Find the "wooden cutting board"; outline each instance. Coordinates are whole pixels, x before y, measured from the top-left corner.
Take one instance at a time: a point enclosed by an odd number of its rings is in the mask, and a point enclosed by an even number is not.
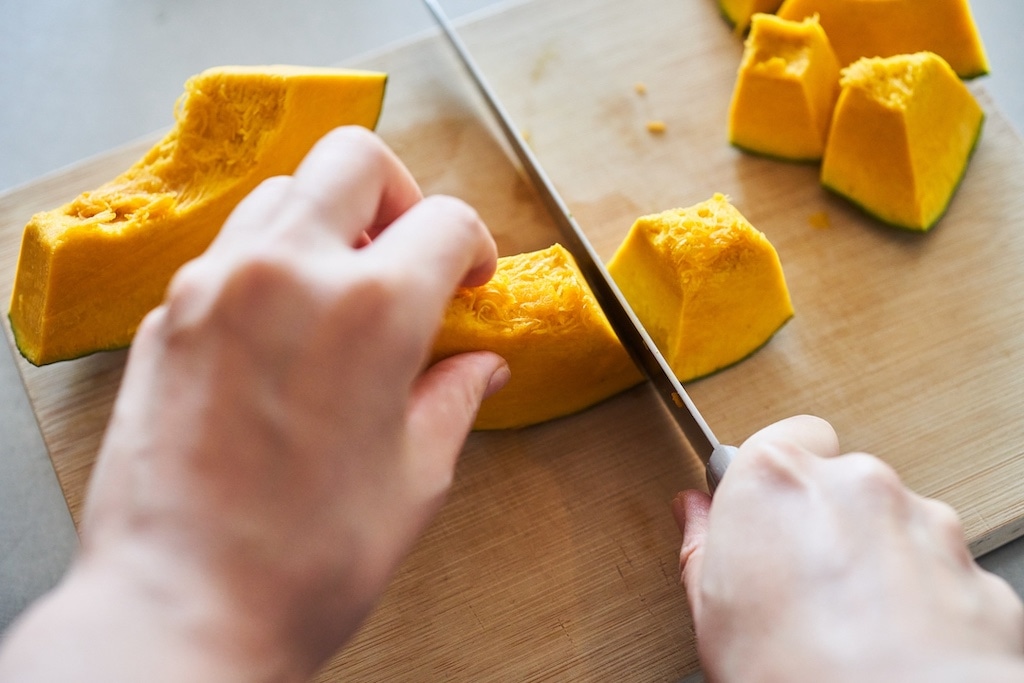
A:
[[[916,491],[948,501],[961,513],[975,554],[1024,535],[1024,300],[1024,144],[976,84],[989,118],[971,167],[944,221],[929,235],[911,235],[882,227],[818,187],[816,166],[784,164],[745,155],[726,145],[726,112],[742,45],[719,17],[714,1],[537,0],[508,6],[462,27],[467,42],[599,251],[607,259],[638,215],[696,203],[721,190],[779,248],[797,315],[763,350],[740,365],[688,387],[720,438],[735,443],[770,421],[804,411],[832,420],[846,448],[869,450],[889,461]],[[405,564],[363,630],[321,673],[320,680],[599,680],[674,681],[697,668],[691,624],[677,579],[678,534],[667,507],[676,490],[703,485],[703,470],[677,434],[649,387],[640,386],[576,416],[523,430],[470,435],[448,504]],[[558,240],[553,226],[507,159],[463,74],[439,36],[432,35],[349,65],[383,69],[392,74],[380,131],[429,192],[455,193],[478,207],[506,254],[539,248]],[[18,361],[63,490],[77,524],[86,484],[121,375],[126,352],[113,352],[40,369]],[[122,171],[156,140],[158,135],[0,195],[0,297],[9,298],[21,230],[31,213],[58,205]],[[646,122],[665,121],[664,134],[648,133]],[[828,228],[813,227],[814,216],[827,215]]]

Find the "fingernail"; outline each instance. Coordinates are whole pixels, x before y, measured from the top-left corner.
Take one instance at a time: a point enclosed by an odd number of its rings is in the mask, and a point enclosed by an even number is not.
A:
[[[504,387],[508,382],[511,376],[511,372],[507,363],[503,361],[501,365],[497,368],[491,376],[484,393],[484,399],[490,397]]]

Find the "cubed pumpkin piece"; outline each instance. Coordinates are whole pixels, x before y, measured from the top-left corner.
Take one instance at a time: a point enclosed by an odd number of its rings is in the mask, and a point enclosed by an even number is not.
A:
[[[748,151],[789,160],[819,160],[822,156],[834,106],[839,93],[839,66],[825,33],[816,16],[800,21],[788,21],[769,14],[755,14],[751,25],[731,102],[729,120],[729,137],[732,144]]]
[[[211,69],[189,79],[176,108],[177,125],[137,163],[113,180],[59,208],[35,215],[25,227],[9,316],[19,350],[32,364],[44,364],[128,345],[145,314],[160,303],[174,271],[206,249],[235,205],[266,177],[291,173],[318,139],[335,127],[349,123],[374,128],[382,107],[386,78],[384,73],[284,66],[260,67],[229,66]]]
[[[522,427],[578,412],[644,380],[615,334],[570,254],[558,243],[548,249],[499,258],[496,275],[484,286],[461,289],[449,305],[433,350],[433,361],[466,351],[489,350],[505,357],[512,375],[506,387],[483,402],[473,428],[485,430]]]
[[[929,52],[885,58],[862,59],[843,70],[840,95],[821,169],[821,182],[828,188],[860,205],[865,211],[894,226],[919,231],[928,231],[943,215],[965,171],[982,128],[984,112],[969,90],[941,57]]]
[[[745,31],[749,25],[753,16],[758,13],[774,13],[780,6],[783,0],[719,0],[719,7],[722,14],[728,22],[740,32]]]
[[[779,256],[765,235],[754,228],[722,194],[716,194],[711,199],[688,208],[671,210],[638,218],[608,265],[610,273],[681,382],[696,379],[735,364],[763,346],[794,313]]]
[[[785,0],[777,13],[780,18],[798,20],[817,14],[843,67],[863,57],[886,57],[923,51],[935,52],[944,58],[962,79],[985,75],[989,69],[987,57],[967,0]]]

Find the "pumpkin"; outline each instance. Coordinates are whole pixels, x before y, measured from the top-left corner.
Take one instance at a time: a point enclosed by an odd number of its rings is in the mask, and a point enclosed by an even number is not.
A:
[[[944,58],[963,79],[987,74],[989,69],[987,57],[967,0],[785,0],[777,13],[782,18],[796,21],[817,13],[841,65],[846,66],[862,57],[886,57],[923,51],[935,52]]]
[[[546,249],[499,258],[495,276],[484,286],[460,289],[449,305],[433,348],[433,362],[461,352],[485,349],[502,355],[509,365],[511,376],[506,386],[483,402],[473,428],[483,430],[522,427],[578,412],[644,380],[615,334],[570,254],[558,243]]]
[[[748,151],[789,160],[819,160],[822,156],[834,106],[839,93],[839,65],[825,33],[816,17],[794,22],[766,14],[754,14],[731,101],[728,126],[730,143]]]
[[[719,9],[726,20],[740,32],[745,31],[756,13],[774,13],[780,6],[783,0],[719,0]]]
[[[316,141],[334,127],[351,123],[373,128],[381,112],[386,74],[336,69],[283,66],[255,67],[226,66],[207,70],[189,79],[176,108],[176,126],[143,157],[118,177],[56,209],[34,215],[24,229],[9,315],[18,348],[30,362],[38,365],[128,345],[144,315],[160,303],[173,272],[208,246],[235,205],[266,177],[291,173]]]
[[[695,205],[638,218],[609,263],[607,268],[680,381],[689,381],[718,371],[742,360],[764,345],[794,313],[778,254],[765,235],[754,228],[723,194],[716,194],[708,200]]]
[[[943,215],[963,175],[982,128],[984,112],[967,87],[941,57],[929,52],[883,58],[861,59],[842,71],[841,90],[821,168],[821,184],[861,206],[865,211],[894,226],[927,232]]]

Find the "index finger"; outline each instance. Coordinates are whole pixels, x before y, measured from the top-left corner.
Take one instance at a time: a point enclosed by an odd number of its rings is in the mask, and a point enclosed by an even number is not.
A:
[[[290,190],[293,196],[305,200],[313,211],[349,244],[356,245],[365,235],[371,239],[422,199],[422,194],[411,173],[388,146],[376,135],[363,127],[347,126],[333,130],[318,141],[296,170]]]
[[[808,415],[800,415],[781,420],[761,429],[746,440],[740,448],[746,450],[767,447],[783,447],[797,449],[822,457],[834,457],[840,454],[840,445],[835,431],[828,422],[820,418]]]
[[[410,280],[410,291],[415,291],[425,300],[434,299],[446,306],[457,286],[476,286],[487,282],[495,271],[497,263],[497,248],[493,238],[475,209],[461,200],[450,196],[434,195],[423,200],[401,217],[371,245],[367,252],[377,257]]]
[[[802,415],[781,420],[760,430],[744,441],[716,492],[715,498],[728,497],[747,486],[752,486],[755,491],[760,490],[766,480],[778,483],[799,481],[818,458],[831,458],[841,454],[838,437],[830,424],[823,419],[807,415]]]

